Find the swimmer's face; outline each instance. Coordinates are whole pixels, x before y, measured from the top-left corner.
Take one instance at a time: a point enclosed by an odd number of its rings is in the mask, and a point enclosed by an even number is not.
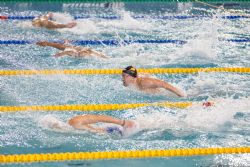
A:
[[[122,81],[124,86],[127,87],[128,86],[131,79],[131,76],[125,73],[122,73]]]

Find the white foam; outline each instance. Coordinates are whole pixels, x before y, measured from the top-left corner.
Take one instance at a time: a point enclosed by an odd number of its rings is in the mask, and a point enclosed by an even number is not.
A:
[[[123,137],[129,137],[137,133],[141,130],[140,125],[138,122],[134,121],[134,123],[135,123],[133,127],[129,128],[123,128]]]
[[[208,95],[211,95],[211,90],[219,90],[220,85],[217,84],[216,79],[217,78],[209,76],[212,74],[204,73],[198,73],[200,74],[195,77],[192,77],[192,81],[194,82],[190,88],[190,89],[187,90],[187,94],[190,96],[194,96],[192,97],[203,95],[207,92]],[[187,85],[187,83],[183,83],[183,85]],[[188,82],[187,80],[186,82]]]
[[[184,131],[210,131],[219,130],[224,127],[228,123],[234,123],[234,116],[238,111],[250,112],[249,107],[250,109],[249,99],[244,99],[237,100],[231,99],[220,99],[214,100],[214,106],[206,107],[202,106],[202,104],[198,103],[186,109],[173,109],[161,108],[160,111],[155,109],[150,111],[148,109],[143,113],[137,115],[136,120],[140,125],[140,130],[147,129],[168,129],[177,133]],[[250,123],[248,122],[240,122],[248,127]]]
[[[135,19],[131,16],[130,12],[124,11],[119,11],[120,16],[121,14],[122,19],[118,20],[100,20],[100,22],[98,24],[99,26],[106,27],[106,30],[104,31],[113,31],[114,28],[123,29],[140,30],[147,30],[152,28],[153,26],[149,23],[141,21]],[[107,27],[110,27],[108,30]]]
[[[51,115],[47,115],[39,119],[38,124],[43,128],[47,129],[54,130],[62,132],[69,132],[75,129],[73,128],[68,124],[62,121]]]
[[[23,21],[18,23],[17,22],[17,26],[23,28],[32,28],[33,26],[32,27],[32,22],[30,21]]]
[[[56,21],[57,22],[64,24],[66,24],[73,21],[73,17],[72,19],[71,15],[64,13],[53,13],[53,15],[52,19]]]
[[[75,27],[71,28],[58,29],[58,31],[63,33],[67,32],[71,32],[77,34],[88,34],[99,33],[100,31],[98,27],[97,28],[96,23],[90,20],[78,20],[76,21],[77,25]]]

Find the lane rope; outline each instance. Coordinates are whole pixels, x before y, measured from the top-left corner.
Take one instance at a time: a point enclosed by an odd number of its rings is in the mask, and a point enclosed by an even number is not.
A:
[[[72,105],[57,105],[37,106],[0,106],[0,111],[3,112],[8,112],[27,111],[99,111],[116,110],[120,110],[131,109],[140,107],[151,106],[157,106],[173,108],[186,108],[192,105],[194,103],[190,102],[159,102],[155,103],[142,103],[122,104],[92,104]]]
[[[250,147],[246,146],[247,147],[225,148],[190,148],[180,149],[158,150],[137,150],[117,151],[95,152],[77,152],[55,153],[51,153],[29,154],[20,154],[8,155],[0,154],[0,163],[25,163],[38,162],[55,161],[59,161],[82,160],[88,160],[111,159],[116,159],[139,158],[143,158],[164,157],[187,156],[201,156],[221,154],[239,154],[250,153]]]
[[[144,40],[145,39],[137,40],[117,40],[112,39],[108,40],[76,40],[71,42],[72,44],[79,45],[101,45],[114,46],[123,45],[136,44],[134,43],[141,44],[173,44],[182,45],[187,43],[187,41],[182,40],[166,39],[162,39],[156,40],[152,39]],[[20,40],[0,40],[0,45],[11,45],[9,44],[17,45],[34,44],[38,41]],[[224,39],[219,41],[224,41],[238,43],[246,43],[250,42],[250,38],[241,38],[237,39]],[[56,42],[63,43],[62,41],[49,41],[52,42]]]
[[[73,75],[90,75],[94,74],[95,75],[102,74],[109,75],[120,74],[122,73],[122,69],[69,69],[65,70],[0,70],[0,75],[4,76],[25,75],[54,75],[58,74]],[[181,73],[188,74],[204,72],[208,73],[213,72],[221,72],[242,73],[249,73],[250,71],[250,67],[217,67],[213,68],[157,68],[145,69],[139,68],[137,69],[139,73],[159,74],[163,74],[168,73],[168,74],[172,73],[176,74]]]
[[[143,40],[116,40],[110,39],[112,40],[76,40],[71,42],[72,44],[81,45],[108,45],[110,46],[115,45],[113,46],[122,45],[126,45],[135,43],[146,44],[164,44],[168,43],[177,44],[185,44],[186,42],[187,41],[179,40],[166,39],[160,40],[155,40],[151,39],[145,40],[141,39]],[[37,41],[19,40],[0,40],[0,44],[17,44],[15,45],[33,44],[37,42]],[[58,42],[63,43],[62,41],[49,41],[52,42]]]
[[[215,18],[210,16],[206,16],[192,15],[193,16],[186,15],[182,15],[164,16],[151,16],[151,17],[140,15],[136,15],[138,16],[131,16],[132,18],[137,19],[148,19],[167,20],[173,20],[178,19],[176,20],[194,19],[198,19],[211,18]],[[84,16],[74,16],[72,17],[76,20],[81,19],[99,19],[114,20],[118,20],[122,19],[122,17],[113,15],[114,16],[94,16],[86,15]],[[38,16],[21,16],[15,15],[17,16],[12,16],[2,15],[1,17],[0,15],[0,20],[32,20]],[[216,18],[227,19],[231,20],[238,19],[247,19],[250,17],[243,15],[227,15],[229,16],[214,17]]]

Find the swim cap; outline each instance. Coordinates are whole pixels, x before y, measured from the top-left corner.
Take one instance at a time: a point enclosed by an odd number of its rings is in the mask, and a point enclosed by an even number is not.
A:
[[[119,134],[122,136],[123,134],[122,135],[122,130],[117,127],[107,127],[106,130],[107,133],[112,134],[118,133]]]
[[[133,67],[133,66],[129,66],[127,67],[124,69],[123,69],[122,73],[125,73],[133,77],[137,77],[137,72],[136,68]]]

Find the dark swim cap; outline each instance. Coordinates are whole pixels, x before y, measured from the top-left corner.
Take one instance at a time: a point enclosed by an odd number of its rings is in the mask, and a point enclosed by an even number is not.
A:
[[[137,72],[136,68],[133,67],[133,66],[129,66],[127,67],[124,69],[123,69],[122,73],[125,73],[133,77],[137,77]]]

